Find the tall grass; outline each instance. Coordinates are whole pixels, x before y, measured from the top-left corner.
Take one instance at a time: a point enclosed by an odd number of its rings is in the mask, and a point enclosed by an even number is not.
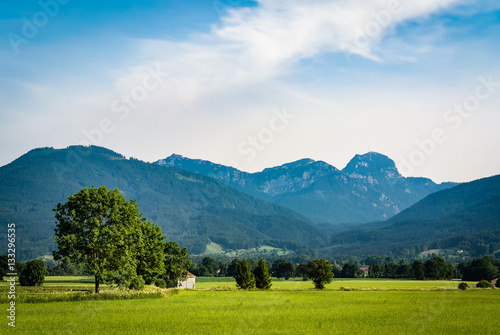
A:
[[[497,312],[500,301],[500,290],[472,290],[468,291],[450,290],[400,291],[343,291],[335,290],[317,291],[313,290],[297,291],[240,291],[182,290],[164,299],[149,299],[102,301],[52,302],[41,304],[20,304],[16,333],[23,334],[197,334],[488,334],[498,333],[500,322]]]

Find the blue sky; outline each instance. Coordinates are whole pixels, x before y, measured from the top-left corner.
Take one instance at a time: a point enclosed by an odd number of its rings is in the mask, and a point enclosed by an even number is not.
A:
[[[246,171],[255,171],[306,157],[325,161],[341,169],[355,155],[375,150],[394,159],[404,176],[428,176],[436,181],[467,181],[500,173],[500,134],[500,67],[499,62],[500,2],[492,0],[397,0],[385,1],[297,0],[117,1],[44,0],[0,3],[0,92],[1,138],[0,165],[7,164],[32,148],[49,146],[60,148],[78,144],[95,144],[147,161],[156,161],[173,153],[235,166]]]

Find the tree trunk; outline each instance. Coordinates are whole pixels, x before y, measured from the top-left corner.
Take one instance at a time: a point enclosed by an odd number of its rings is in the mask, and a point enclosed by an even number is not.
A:
[[[95,276],[95,293],[98,294],[99,292],[99,277],[97,276]]]

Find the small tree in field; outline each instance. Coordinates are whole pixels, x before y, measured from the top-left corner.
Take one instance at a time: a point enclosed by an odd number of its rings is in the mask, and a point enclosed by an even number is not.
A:
[[[26,266],[20,275],[19,279],[21,286],[41,286],[44,281],[46,272],[45,263],[41,260],[32,260],[28,262],[27,261]]]
[[[272,285],[272,281],[271,276],[269,273],[269,269],[267,263],[261,258],[258,263],[256,268],[255,268],[254,272],[256,287],[260,289],[270,289]]]
[[[312,279],[316,289],[324,289],[326,284],[331,283],[334,276],[330,262],[324,259],[314,259],[308,264],[309,270],[309,277]]]
[[[469,287],[467,283],[466,282],[462,282],[458,285],[458,289],[463,290],[467,290],[468,286]]]
[[[234,277],[236,281],[237,287],[241,289],[250,289],[255,288],[255,282],[254,275],[251,273],[249,263],[245,260],[244,260],[239,264],[237,272]]]

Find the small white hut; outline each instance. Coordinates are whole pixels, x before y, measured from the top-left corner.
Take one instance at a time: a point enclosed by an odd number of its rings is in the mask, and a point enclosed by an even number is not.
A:
[[[196,276],[193,274],[189,272],[188,273],[185,280],[178,279],[177,288],[184,289],[195,289],[195,284]]]

